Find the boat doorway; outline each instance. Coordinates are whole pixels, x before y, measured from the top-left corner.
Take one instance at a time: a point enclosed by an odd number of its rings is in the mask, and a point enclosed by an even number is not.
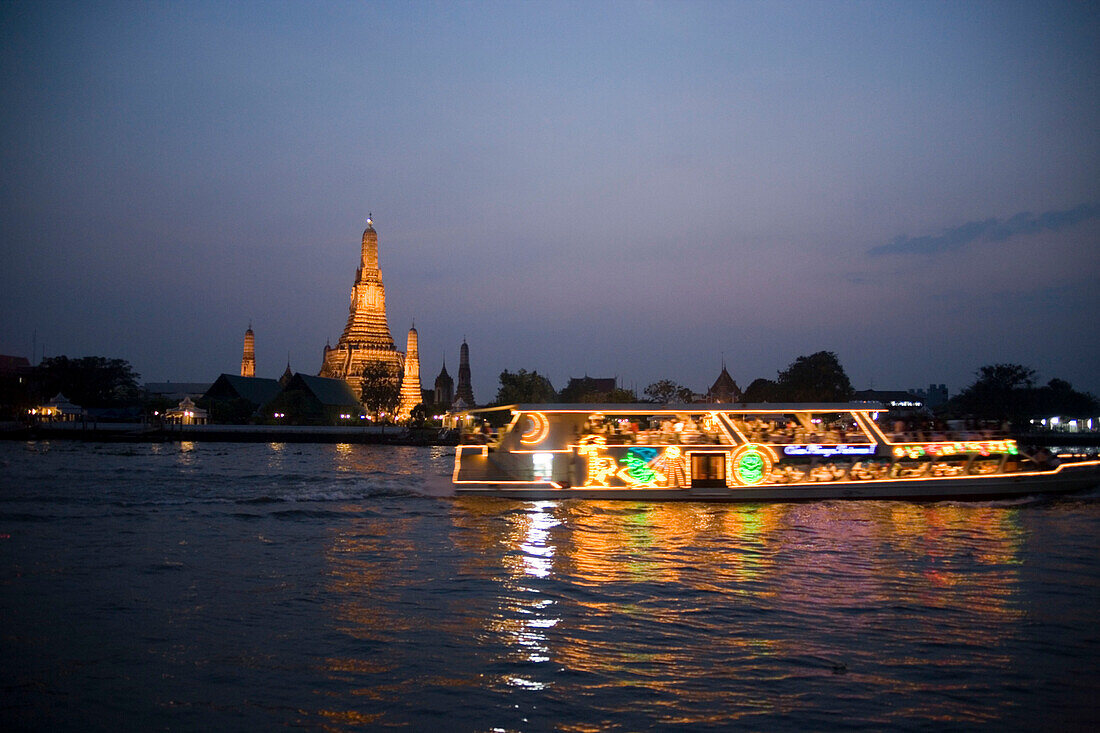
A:
[[[726,466],[727,454],[723,452],[691,452],[691,487],[706,488],[721,488],[726,487]]]

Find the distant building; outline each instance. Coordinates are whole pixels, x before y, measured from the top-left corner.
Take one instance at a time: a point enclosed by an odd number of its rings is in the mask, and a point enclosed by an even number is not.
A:
[[[448,406],[452,404],[454,392],[454,382],[446,370],[445,359],[444,359],[442,368],[434,383],[433,404]]]
[[[706,402],[719,403],[732,403],[742,401],[743,397],[742,393],[735,381],[728,372],[723,361],[721,372],[715,382],[710,388],[705,396]]]
[[[461,406],[467,408],[473,408],[476,404],[472,390],[471,373],[469,362],[469,348],[464,338],[460,351],[460,364],[458,374],[458,382],[454,402],[455,406]]]
[[[289,382],[293,376],[293,373],[291,369],[289,358],[286,367],[282,376],[278,380],[279,384],[285,387]]]
[[[385,291],[379,266],[377,234],[373,226],[372,218],[368,218],[361,245],[361,259],[351,294],[348,320],[336,347],[326,345],[323,352],[323,361],[319,377],[345,380],[356,394],[361,394],[363,386],[362,373],[367,364],[383,364],[397,376],[404,368],[404,354],[396,350],[388,326],[385,307]]]
[[[23,418],[35,399],[32,397],[31,381],[34,371],[26,357],[4,355],[0,355],[0,420]]]
[[[909,392],[896,390],[861,390],[853,393],[850,401],[858,403],[880,403],[889,409],[895,411],[915,411],[926,407],[923,399]]]
[[[949,398],[948,391],[945,384],[929,384],[928,389],[912,389],[908,391],[920,398],[928,408],[935,408],[947,402]]]
[[[201,398],[212,385],[208,382],[195,383],[181,382],[149,382],[142,386],[147,397],[162,398],[170,401],[177,402],[189,397],[193,400]]]
[[[0,355],[0,374],[4,375],[17,373],[30,368],[29,360],[25,357],[5,355]]]
[[[407,340],[407,348],[404,363],[404,373],[400,387],[399,400],[396,418],[398,422],[405,422],[410,419],[412,410],[423,401],[419,373],[418,342],[418,334],[414,326],[409,329]]]
[[[245,333],[240,374],[243,377],[255,377],[255,362],[254,333],[249,322],[249,326]]]

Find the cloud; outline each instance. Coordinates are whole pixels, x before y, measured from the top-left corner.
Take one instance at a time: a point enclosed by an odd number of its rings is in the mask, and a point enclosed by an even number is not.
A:
[[[946,230],[942,234],[935,236],[910,237],[906,235],[898,236],[886,244],[871,248],[868,253],[873,255],[894,254],[932,254],[958,250],[975,241],[1001,242],[1020,234],[1031,234],[1043,231],[1057,231],[1100,216],[1100,205],[1082,204],[1072,209],[1061,211],[1050,211],[1037,215],[1027,212],[1021,212],[1003,221],[995,218],[971,222]]]

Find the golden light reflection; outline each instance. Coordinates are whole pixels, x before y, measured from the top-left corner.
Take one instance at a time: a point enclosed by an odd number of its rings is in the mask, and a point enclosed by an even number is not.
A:
[[[877,610],[907,604],[964,611],[973,617],[974,628],[988,628],[1020,618],[1022,612],[1015,600],[1022,535],[1013,509],[1005,507],[881,502],[749,505],[715,505],[680,503],[565,502],[511,514],[506,524],[481,521],[489,507],[472,502],[455,520],[482,533],[476,545],[484,551],[496,548],[513,592],[486,624],[487,631],[504,637],[517,659],[546,659],[555,668],[613,676],[641,667],[659,669],[687,685],[708,675],[706,666],[675,649],[640,655],[626,643],[611,643],[597,633],[611,623],[623,629],[660,629],[671,623],[690,623],[694,614],[711,614],[712,608],[679,597],[737,599],[751,607],[768,607],[772,613],[848,617],[854,633],[881,623]],[[790,635],[785,638],[716,633],[709,640],[715,655],[741,660],[804,655],[828,659],[836,650],[803,645]],[[529,586],[531,577],[554,579],[572,588],[591,589],[570,599],[570,609],[555,606]],[[940,628],[924,623],[920,643],[951,643],[965,630]],[[990,567],[977,578],[973,571],[974,560]],[[879,679],[877,684],[905,686],[903,680]],[[525,505],[500,501],[496,507]],[[535,624],[552,617],[542,629]]]
[[[180,465],[187,466],[194,465],[196,461],[196,454],[197,450],[195,442],[190,441],[180,441],[176,461]]]
[[[584,696],[609,686],[639,686],[677,702],[653,717],[663,723],[710,725],[799,706],[796,697],[761,697],[762,685],[739,685],[739,678],[760,680],[791,664],[802,666],[807,679],[834,674],[838,667],[877,694],[910,691],[915,666],[958,663],[921,657],[914,649],[966,647],[974,636],[1018,623],[1024,612],[1018,599],[1020,560],[1025,537],[1015,507],[943,503],[859,502],[743,505],[593,501],[525,502],[463,496],[449,505],[450,534],[444,546],[449,565],[442,571],[414,540],[423,529],[414,516],[372,517],[369,505],[351,505],[324,552],[334,629],[371,645],[407,644],[428,631],[480,655],[475,667],[445,666],[433,672],[432,683],[456,691],[466,688],[505,690],[519,701],[547,694]],[[364,657],[327,658],[324,669],[335,679],[400,677],[403,669],[378,652],[364,651]],[[391,703],[427,681],[420,679],[352,687],[350,694],[370,704]],[[937,715],[948,721],[976,720],[982,706],[944,681],[945,699]],[[886,623],[901,652],[880,647],[875,663],[852,661],[863,652],[860,635],[881,634]],[[423,584],[414,608],[395,589]],[[355,714],[332,712],[332,724],[351,726]],[[990,649],[988,664],[1012,664]],[[426,615],[419,610],[434,602],[444,611]],[[562,722],[561,729],[585,730],[576,720]],[[940,611],[966,623],[941,623]],[[433,595],[443,587],[459,597]]]

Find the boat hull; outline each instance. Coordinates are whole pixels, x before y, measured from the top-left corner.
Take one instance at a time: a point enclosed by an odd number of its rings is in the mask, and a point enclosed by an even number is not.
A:
[[[736,487],[668,489],[664,488],[586,487],[557,488],[547,484],[481,483],[456,485],[456,494],[486,496],[525,500],[554,500],[575,499],[641,501],[768,502],[779,502],[860,499],[915,500],[919,501],[1000,499],[1045,494],[1063,494],[1100,486],[1100,468],[1091,462],[1087,465],[1066,464],[1050,471],[959,477],[897,479],[893,480],[814,482]]]

